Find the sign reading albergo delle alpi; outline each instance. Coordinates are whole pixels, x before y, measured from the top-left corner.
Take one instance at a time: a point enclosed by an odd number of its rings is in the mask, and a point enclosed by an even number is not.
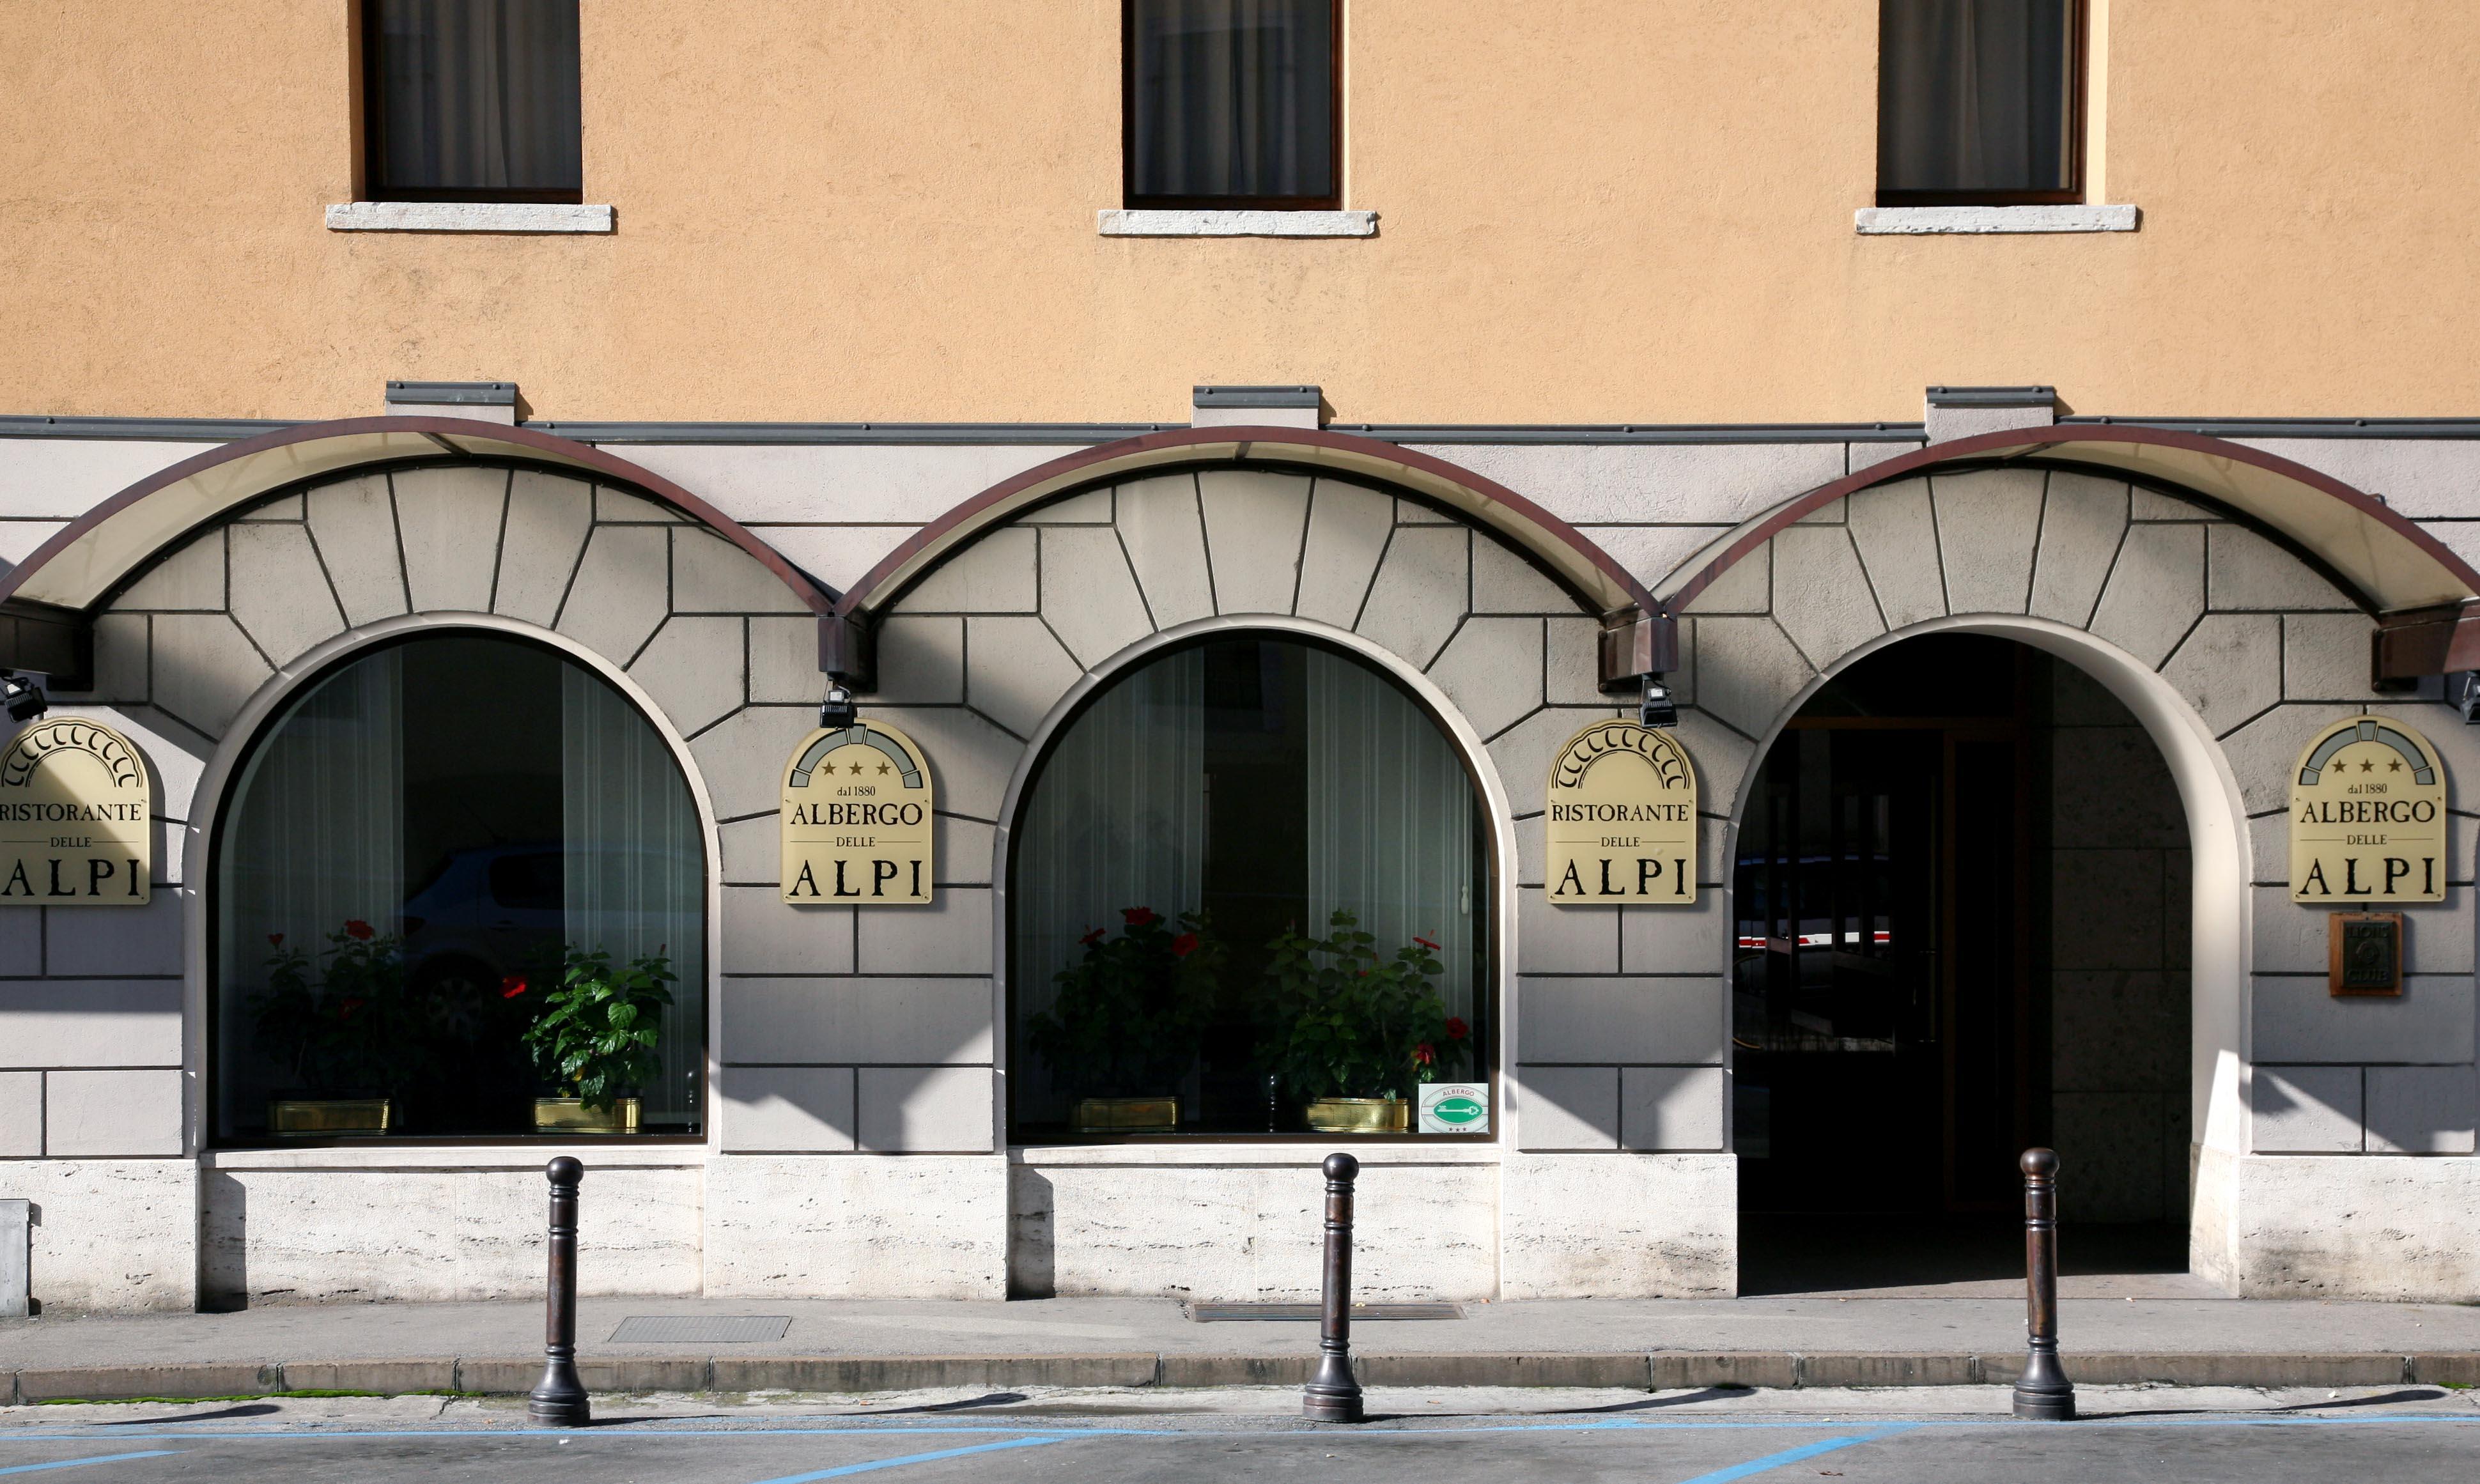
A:
[[[2363,716],[2338,722],[2319,732],[2303,753],[2292,780],[2290,820],[2292,897],[2296,903],[2334,906],[2442,901],[2445,891],[2445,778],[2436,752],[2416,731],[2396,720]]]
[[[140,906],[148,902],[152,856],[152,786],[138,750],[118,732],[80,717],[56,717],[27,725],[0,754],[0,905]]]
[[[813,730],[793,751],[782,781],[782,900],[798,905],[928,905],[934,883],[934,789],[924,755],[906,735],[885,725],[857,721],[841,729]]]
[[[1547,799],[1547,895],[1552,904],[1692,905],[1695,899],[1697,785],[1692,762],[1672,733],[1623,720],[1603,720],[1578,730],[1553,758]]]

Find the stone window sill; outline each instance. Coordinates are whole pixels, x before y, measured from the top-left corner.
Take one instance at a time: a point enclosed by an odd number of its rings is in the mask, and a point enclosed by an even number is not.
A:
[[[1377,213],[1370,211],[1208,210],[1148,210],[1105,209],[1097,213],[1099,235],[1110,237],[1228,237],[1358,238],[1376,236]]]
[[[1331,1142],[1300,1141],[1175,1142],[1079,1145],[1009,1145],[1007,1152],[1009,1163],[1032,1167],[1133,1166],[1283,1167],[1314,1171]],[[1361,1144],[1346,1139],[1363,1165],[1495,1164],[1503,1160],[1496,1140],[1464,1139]]]
[[[1998,206],[1864,208],[1855,212],[1855,228],[1860,235],[1969,235],[2128,232],[2138,230],[2139,213],[2133,205],[2025,205]]]
[[[201,1165],[210,1170],[498,1169],[540,1170],[551,1156],[585,1147],[583,1139],[567,1145],[547,1139],[537,1142],[502,1145],[439,1145],[370,1143],[344,1147],[201,1151]],[[705,1142],[661,1144],[593,1144],[587,1151],[588,1163],[596,1167],[694,1167],[704,1165],[714,1152]]]
[[[458,232],[546,234],[594,234],[613,231],[612,206],[547,203],[359,201],[326,206],[325,224],[330,231]]]

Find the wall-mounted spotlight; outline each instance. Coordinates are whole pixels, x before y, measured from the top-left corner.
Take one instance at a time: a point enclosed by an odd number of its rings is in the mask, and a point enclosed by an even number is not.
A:
[[[1678,722],[1678,710],[1672,695],[1657,676],[1648,674],[1643,678],[1640,710],[1640,725],[1648,728],[1666,729],[1675,729]]]
[[[2448,703],[2456,706],[2467,725],[2480,725],[2480,672],[2466,671],[2449,674],[2444,678],[2443,693]]]
[[[830,730],[848,729],[858,721],[858,704],[849,690],[840,682],[831,682],[819,709],[820,727]]]
[[[48,710],[48,700],[38,678],[10,671],[0,670],[0,703],[12,720],[22,724],[40,718]]]

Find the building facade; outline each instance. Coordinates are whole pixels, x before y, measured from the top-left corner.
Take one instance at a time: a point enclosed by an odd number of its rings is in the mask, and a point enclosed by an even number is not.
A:
[[[32,1298],[59,1311],[523,1294],[535,1287],[542,1161],[586,1159],[583,1285],[595,1292],[992,1298],[1085,1292],[1297,1299],[1316,1290],[1315,1159],[1343,1139],[1363,1158],[1360,1282],[1387,1298],[1726,1295],[1817,1242],[2003,1217],[2022,1147],[2053,1144],[2077,1229],[2168,1234],[2191,1269],[2235,1295],[2480,1297],[2470,715],[2480,416],[2452,140],[2469,135],[2471,18],[2451,6],[2167,8],[2122,0],[1711,7],[1170,0],[704,14],[656,5],[306,0],[277,9],[25,10],[6,17],[14,199],[0,248],[23,308],[0,367],[0,647],[13,721],[0,792],[0,1197],[31,1200]],[[1609,803],[1586,783],[1607,745],[1685,803]],[[1335,1097],[1384,1101],[1375,1133],[1319,1127]]]

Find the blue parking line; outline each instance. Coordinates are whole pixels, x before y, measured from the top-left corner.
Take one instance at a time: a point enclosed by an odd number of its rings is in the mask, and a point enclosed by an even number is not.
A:
[[[1696,1476],[1683,1484],[1724,1484],[1846,1447],[1871,1442],[1910,1430],[1908,1426],[1899,1425],[1827,1440],[1788,1449]]]
[[[868,1461],[761,1481],[760,1484],[812,1484],[815,1481],[844,1477],[869,1471],[999,1450],[1041,1446],[1066,1440],[1055,1436],[1032,1437]]]
[[[80,1467],[90,1465],[173,1455],[183,1450],[150,1450],[0,1468],[0,1476]]]

